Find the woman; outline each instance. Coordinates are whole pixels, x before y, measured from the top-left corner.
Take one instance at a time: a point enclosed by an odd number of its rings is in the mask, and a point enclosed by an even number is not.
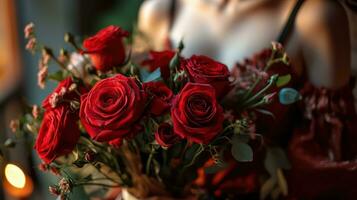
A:
[[[357,164],[355,160],[357,155],[356,141],[357,137],[356,116],[353,104],[352,88],[350,84],[350,63],[351,57],[349,29],[346,13],[340,3],[334,0],[291,0],[179,0],[175,1],[161,0],[149,0],[144,3],[141,9],[139,19],[139,29],[151,39],[155,50],[163,49],[168,39],[175,45],[183,38],[185,44],[184,55],[189,56],[194,53],[207,55],[227,64],[234,71],[235,62],[249,57],[267,47],[271,41],[277,40],[283,44],[290,58],[292,68],[290,72],[293,76],[292,86],[303,94],[303,99],[300,103],[299,111],[302,115],[299,120],[292,118],[294,107],[287,108],[280,105],[271,110],[277,117],[265,127],[265,136],[272,140],[271,145],[282,145],[288,142],[289,158],[292,164],[292,169],[287,173],[288,177],[291,198],[313,199],[331,197],[335,198],[352,199],[357,195],[353,188],[357,183]],[[228,175],[219,184],[239,179],[239,176]],[[250,168],[257,163],[246,166]],[[296,121],[302,122],[297,126]],[[254,59],[260,59],[259,55]]]

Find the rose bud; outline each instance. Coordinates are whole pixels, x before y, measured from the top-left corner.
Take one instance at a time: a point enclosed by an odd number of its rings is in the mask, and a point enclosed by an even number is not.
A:
[[[224,119],[223,109],[217,101],[215,90],[211,85],[195,83],[187,83],[180,93],[176,96],[171,109],[171,116],[173,124],[174,133],[192,142],[204,144],[208,144],[213,139],[221,132]]]
[[[171,102],[174,96],[174,95],[170,88],[169,88],[162,82],[148,82],[143,84],[143,87],[147,94],[152,96],[152,100],[150,104],[150,112],[155,115],[160,115],[166,112],[170,109],[171,105]]]
[[[191,58],[187,59],[181,63],[181,67],[187,72],[190,82],[206,84],[209,84],[215,88],[217,97],[219,98],[222,97],[228,93],[230,89],[230,83],[229,79],[230,73],[226,65],[225,65],[205,56],[201,56],[193,55]]]
[[[168,148],[173,145],[179,141],[180,141],[180,137],[179,137],[173,133],[173,130],[171,125],[167,123],[162,123],[158,128],[158,129],[155,134],[155,139],[159,145],[165,148]]]
[[[147,98],[145,93],[138,84],[135,78],[122,75],[116,75],[116,76],[104,79],[96,83],[88,93],[81,96],[80,115],[80,119],[82,124],[92,139],[101,142],[108,142],[130,136],[135,132],[137,121],[141,117],[144,110]]]
[[[124,63],[126,55],[125,48],[123,42],[123,38],[128,36],[129,34],[127,31],[123,30],[119,27],[111,25],[101,30],[95,35],[89,38],[84,41],[83,46],[87,49],[83,53],[89,54],[91,58],[95,68],[100,71],[105,72],[111,69],[116,66],[118,66]]]
[[[155,71],[158,68],[160,68],[161,75],[164,80],[168,80],[170,76],[170,70],[169,65],[172,58],[174,57],[175,53],[176,52],[169,50],[165,50],[167,51],[151,51],[149,54],[149,58],[143,61],[141,64],[145,66],[148,66],[148,70],[151,72]]]

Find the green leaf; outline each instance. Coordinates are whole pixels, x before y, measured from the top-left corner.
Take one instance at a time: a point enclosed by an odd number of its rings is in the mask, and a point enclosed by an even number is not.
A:
[[[235,134],[232,138],[232,143],[235,143],[239,142],[248,143],[250,140],[250,135],[246,133],[237,133],[239,134]]]
[[[291,79],[291,75],[289,74],[283,76],[279,76],[276,82],[277,87],[280,87],[284,86],[289,83]]]
[[[176,53],[172,59],[170,60],[169,67],[170,71],[172,71],[177,68],[180,64],[180,57],[179,53]]]
[[[249,145],[245,143],[238,141],[237,141],[233,143],[231,151],[233,156],[237,161],[242,162],[251,162],[253,159],[253,151]]]
[[[67,77],[68,75],[68,73],[64,71],[60,70],[59,71],[49,74],[47,78],[51,80],[57,81],[61,81]]]

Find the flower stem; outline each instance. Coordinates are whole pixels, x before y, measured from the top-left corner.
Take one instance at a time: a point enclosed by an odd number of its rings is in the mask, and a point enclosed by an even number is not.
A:
[[[146,166],[146,174],[149,175],[150,171],[150,167],[153,157],[155,151],[154,148],[152,148],[147,161]]]

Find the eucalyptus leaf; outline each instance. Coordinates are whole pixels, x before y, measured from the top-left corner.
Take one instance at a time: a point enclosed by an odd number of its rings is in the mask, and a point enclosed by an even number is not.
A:
[[[239,141],[232,143],[232,147],[231,151],[233,156],[237,161],[242,162],[251,162],[253,159],[253,151],[249,145],[245,143]]]
[[[292,88],[284,88],[280,90],[279,95],[279,100],[281,104],[286,105],[292,104],[300,100],[301,98],[301,96],[299,92]]]
[[[291,78],[291,75],[290,74],[286,74],[288,75],[280,76],[278,78],[276,84],[277,87],[281,87],[286,85],[290,82]]]
[[[158,68],[152,72],[151,73],[144,69],[140,69],[140,73],[141,79],[143,83],[154,81],[155,81],[161,78],[161,73],[160,68]]]
[[[240,134],[235,134],[232,138],[232,143],[238,143],[236,142],[240,143],[238,142],[248,143],[250,140],[250,135],[246,133],[238,133]]]

